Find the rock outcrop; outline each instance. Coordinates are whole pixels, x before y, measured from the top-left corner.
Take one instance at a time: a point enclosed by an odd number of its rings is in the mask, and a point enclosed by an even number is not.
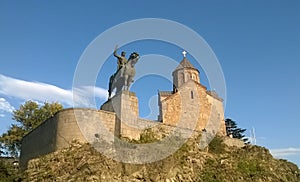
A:
[[[268,149],[257,146],[247,145],[238,147],[224,145],[222,137],[216,137],[205,150],[200,150],[198,146],[198,139],[191,139],[172,155],[160,161],[147,164],[137,165],[121,163],[108,158],[99,153],[89,144],[82,144],[78,142],[73,142],[70,147],[42,157],[30,161],[27,169],[24,174],[23,180],[32,182],[45,181],[129,181],[162,181],[166,182],[189,181],[199,181],[208,182],[212,181],[225,182],[272,182],[277,181],[296,182],[300,182],[300,169],[295,165],[285,160],[281,160],[273,158]]]

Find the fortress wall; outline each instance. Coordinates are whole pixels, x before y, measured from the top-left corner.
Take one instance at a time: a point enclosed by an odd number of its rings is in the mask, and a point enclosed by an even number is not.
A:
[[[35,129],[22,138],[21,146],[20,163],[20,167],[24,169],[27,165],[28,160],[53,152],[56,150],[56,136],[58,120],[58,116],[57,113],[54,117],[50,118],[44,122]]]
[[[197,135],[202,132],[183,127],[168,124],[156,121],[139,118],[136,123],[136,126],[135,126],[131,128],[126,127],[122,128],[124,133],[128,134],[126,135],[122,135],[123,137],[127,137],[133,139],[139,139],[141,134],[147,129],[152,129],[150,130],[156,134],[160,138],[171,135],[179,135],[183,137],[190,137],[196,135]],[[124,123],[121,124],[124,125]]]
[[[186,139],[191,138],[198,137],[198,135],[202,133],[202,131],[192,130],[187,128],[183,128],[179,126],[169,125],[163,123],[157,122],[153,122],[152,120],[152,123],[157,123],[151,127],[151,133],[152,131],[155,135],[157,137],[160,139],[164,139],[171,138],[176,136],[177,137],[179,136]],[[139,133],[142,134],[142,133],[143,132]]]
[[[139,118],[137,119],[130,122],[131,123],[122,122],[121,127],[122,133],[122,137],[126,137],[132,139],[136,139],[136,140],[140,139],[140,136],[145,129],[152,128],[154,127],[163,124],[160,122],[155,121]]]
[[[217,99],[206,92],[206,88],[198,84],[195,88],[194,81],[185,82],[185,86],[176,93],[163,100],[161,104],[162,105],[163,123],[138,118],[138,101],[135,95],[129,92],[125,92],[115,96],[111,101],[105,103],[102,109],[108,110],[100,110],[84,108],[73,108],[61,110],[52,117],[44,122],[34,130],[25,136],[22,141],[22,150],[20,160],[20,165],[26,167],[28,160],[46,154],[50,153],[62,148],[68,147],[71,141],[75,139],[81,142],[88,142],[92,143],[99,138],[103,138],[107,141],[113,142],[115,136],[121,135],[132,139],[139,139],[141,134],[145,129],[150,128],[162,135],[167,135],[171,133],[175,134],[179,133],[183,136],[189,136],[199,132],[204,128],[209,128],[207,121],[211,118],[216,122],[221,123],[221,127],[220,131],[225,131],[223,106],[222,101]],[[212,127],[216,124],[210,123],[213,132],[219,129]],[[112,108],[112,100],[113,100],[118,107]],[[181,102],[181,97],[188,99]],[[113,108],[116,113],[109,111]],[[180,118],[182,122],[178,124]],[[214,107],[211,106],[214,102]],[[194,120],[198,117],[197,121]]]
[[[85,142],[89,141],[91,143],[96,140],[95,134],[99,134],[99,138],[105,139],[106,141],[113,140],[115,129],[116,113],[101,110],[91,109],[69,108],[71,109],[65,109],[55,114],[55,116],[47,120],[23,138],[22,145],[22,151],[20,161],[21,168],[26,168],[27,162],[31,159],[44,155],[69,146],[70,142],[75,139],[81,142]],[[163,136],[163,134],[168,135],[171,133],[178,134],[182,136],[189,136],[199,132],[197,131],[193,131],[189,129],[154,121],[139,118],[135,120],[134,126],[126,126],[126,123],[122,123],[122,128],[123,136],[132,138],[139,139],[140,135],[145,129],[149,128],[153,129],[154,132]]]
[[[86,137],[86,132],[93,134],[94,138],[95,133],[103,131],[103,129],[107,129],[110,133],[114,134],[115,124],[115,114],[111,112],[103,111],[94,109],[80,108],[70,108],[59,111],[53,116],[55,117],[50,118],[44,122],[35,129],[23,137],[21,147],[20,164],[21,168],[26,166],[29,160],[55,151],[62,148],[68,147],[72,140],[76,139],[77,140],[84,143],[87,142]],[[103,133],[99,133],[100,135]]]
[[[141,135],[142,130],[140,130],[140,129],[133,126],[133,125],[138,123],[138,120],[134,120],[136,121],[131,121],[130,124],[121,122],[121,136],[124,137],[131,139],[136,139],[137,141],[140,137],[140,133]]]
[[[98,112],[102,122],[105,124],[105,128],[107,128],[110,133],[111,131],[112,135],[115,131],[115,117],[116,119],[115,113],[111,112],[104,111],[100,110],[98,110]]]
[[[58,124],[56,140],[56,148],[58,149],[68,147],[71,141],[75,139],[82,143],[89,142],[96,140],[96,134],[100,137],[112,138],[113,135],[115,135],[115,113],[106,111],[93,109],[83,108],[73,108],[65,110],[58,115]]]
[[[57,130],[56,137],[55,135],[56,141],[56,150],[59,149],[63,148],[68,147],[71,141],[75,139],[81,142],[87,142],[83,135],[82,134],[77,122],[79,120],[84,119],[84,115],[83,118],[80,114],[83,112],[87,112],[89,110],[87,109],[77,109],[69,108],[71,109],[67,109],[60,111],[57,115],[57,126],[58,124]]]
[[[74,109],[74,116],[77,121],[78,127],[80,127],[80,131],[79,135],[84,136],[85,140],[89,142],[90,143],[92,143],[100,138],[104,138],[106,140],[113,140],[115,133],[115,113],[110,112],[101,110],[91,109]]]

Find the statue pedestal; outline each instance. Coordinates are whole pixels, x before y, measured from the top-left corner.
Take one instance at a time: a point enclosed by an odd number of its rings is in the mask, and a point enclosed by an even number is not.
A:
[[[128,91],[121,91],[106,102],[102,105],[100,109],[103,110],[113,112],[116,114],[115,125],[115,136],[121,137],[119,136],[137,139],[139,138],[139,133],[136,128],[139,116],[138,98],[136,97],[135,93]]]

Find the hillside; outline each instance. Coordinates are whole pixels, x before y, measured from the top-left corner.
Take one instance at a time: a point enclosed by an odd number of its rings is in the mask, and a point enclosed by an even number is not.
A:
[[[268,150],[262,147],[248,145],[241,148],[225,146],[221,137],[216,137],[205,150],[200,150],[197,146],[197,139],[191,139],[185,144],[174,154],[160,161],[148,164],[136,165],[120,163],[106,157],[99,153],[89,144],[81,144],[77,142],[73,142],[70,147],[45,156],[38,159],[31,160],[22,180],[31,182],[46,181],[129,181],[163,181],[167,182],[176,181],[190,181],[241,182],[269,182],[277,182],[281,181],[286,182],[300,182],[300,172],[297,166],[287,161],[283,160],[274,159],[271,155]]]

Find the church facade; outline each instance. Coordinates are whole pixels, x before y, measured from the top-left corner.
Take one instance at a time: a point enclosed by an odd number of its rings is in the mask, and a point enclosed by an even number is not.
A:
[[[184,117],[185,121],[182,121],[184,126],[188,127],[190,124],[185,122],[196,122],[192,123],[193,127],[192,129],[199,131],[204,131],[209,130],[212,132],[218,133],[221,135],[226,135],[226,129],[225,125],[224,116],[223,100],[219,98],[216,92],[207,90],[207,88],[200,83],[200,79],[199,70],[194,67],[186,57],[184,54],[184,58],[173,72],[172,74],[173,78],[173,91],[160,91],[158,96],[159,113],[158,120],[165,124],[175,126],[182,120],[181,117],[190,111],[190,115],[188,114]],[[189,102],[185,101],[189,99]]]

